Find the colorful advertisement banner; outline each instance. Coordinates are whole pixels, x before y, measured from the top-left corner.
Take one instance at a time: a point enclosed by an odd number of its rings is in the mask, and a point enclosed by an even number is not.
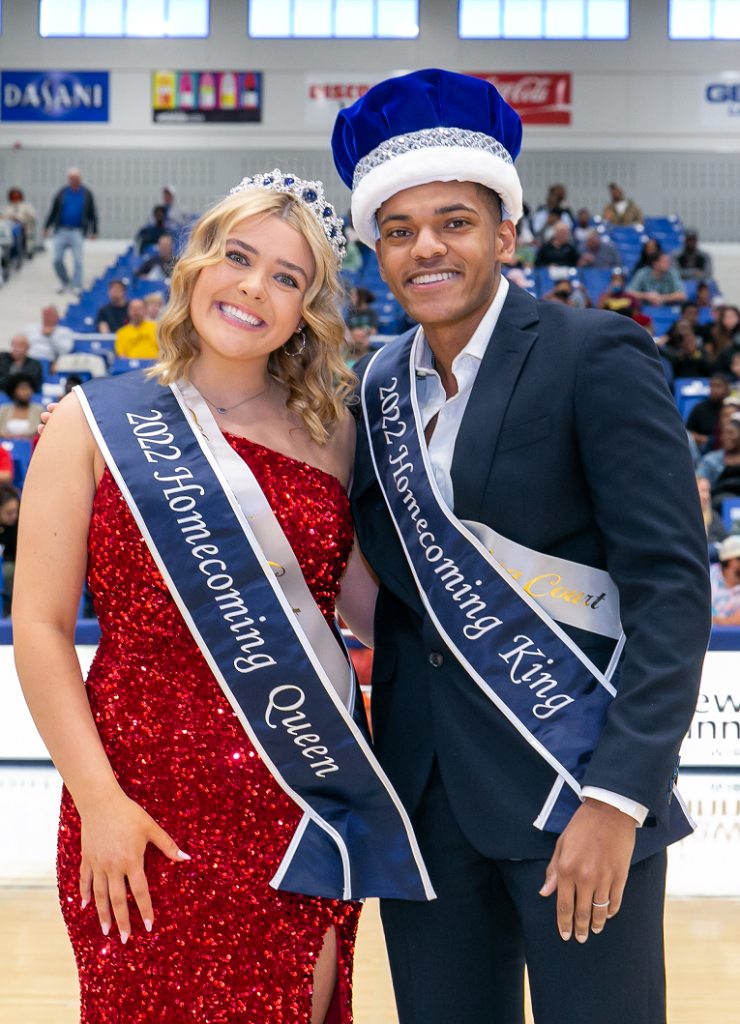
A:
[[[94,121],[106,123],[109,119],[109,72],[56,70],[46,71],[15,71],[2,71],[0,82],[1,103],[0,117],[3,121],[86,122]]]
[[[310,128],[331,130],[340,110],[349,106],[361,97],[374,85],[387,78],[396,76],[405,72],[362,72],[333,74],[329,73],[307,74],[305,78],[305,116],[306,126]]]
[[[213,122],[230,123],[261,122],[262,106],[262,74],[258,72],[224,71],[158,71],[153,73],[153,120],[158,123],[170,123],[179,124]]]
[[[716,72],[710,75],[699,76],[700,90],[700,123],[702,127],[724,132],[737,133],[740,126],[740,72]]]
[[[571,73],[509,73],[467,72],[474,77],[485,79],[495,86],[506,101],[520,114],[523,125],[570,125],[572,112],[571,89]]]

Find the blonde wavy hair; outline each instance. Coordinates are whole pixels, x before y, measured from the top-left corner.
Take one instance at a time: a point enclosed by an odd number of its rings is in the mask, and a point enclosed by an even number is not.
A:
[[[337,260],[315,215],[308,207],[288,194],[262,189],[248,189],[222,200],[199,219],[192,229],[185,251],[176,264],[172,275],[170,299],[156,327],[160,356],[150,374],[166,385],[188,379],[189,369],[201,350],[190,314],[191,296],[200,272],[204,267],[217,264],[225,258],[226,239],[237,224],[252,217],[278,216],[300,232],[308,243],[316,264],[315,278],[305,294],[302,306],[306,343],[302,352],[293,356],[282,346],[269,356],[268,370],[288,391],[287,408],[302,418],[304,428],[312,440],[322,445],[326,443],[344,414],[348,399],[358,380],[343,360],[345,328],[340,311],[342,291],[338,278]],[[297,345],[288,338],[288,350],[295,350]]]

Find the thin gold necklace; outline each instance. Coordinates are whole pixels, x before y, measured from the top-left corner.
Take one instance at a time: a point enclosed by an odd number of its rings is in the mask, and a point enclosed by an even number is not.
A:
[[[270,388],[272,384],[272,380],[269,380],[267,387],[257,394],[248,397],[228,408],[220,407],[201,392],[201,394],[206,400],[219,414],[224,415],[236,408],[246,403],[259,397],[267,392]]]

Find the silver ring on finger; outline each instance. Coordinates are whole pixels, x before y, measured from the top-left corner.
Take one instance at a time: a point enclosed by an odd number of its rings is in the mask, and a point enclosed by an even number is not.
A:
[[[592,901],[592,907],[596,908],[601,909],[605,908],[609,906],[611,901],[609,900],[608,900],[604,903],[597,903]]]

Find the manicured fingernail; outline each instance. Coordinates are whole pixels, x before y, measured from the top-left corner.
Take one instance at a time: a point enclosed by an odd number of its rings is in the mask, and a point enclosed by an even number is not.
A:
[[[107,923],[102,923],[102,925],[101,925],[104,936],[108,936],[110,929],[110,925]]]
[[[568,941],[571,937],[571,932],[562,932],[561,935],[563,941]]]
[[[600,934],[603,930],[603,928],[599,927],[595,928],[592,928],[593,935],[594,934]]]
[[[587,935],[577,935],[576,938],[579,943],[585,943],[587,940]]]
[[[88,902],[86,899],[82,899],[81,902],[81,910],[84,910],[88,904]]]
[[[151,920],[149,919],[144,919],[144,925],[147,932],[151,932],[152,930],[153,925]]]
[[[189,861],[192,859],[188,854],[181,850],[178,850],[178,859],[182,860]]]
[[[120,934],[121,941],[124,946],[127,942],[129,937],[129,933],[121,929]]]

